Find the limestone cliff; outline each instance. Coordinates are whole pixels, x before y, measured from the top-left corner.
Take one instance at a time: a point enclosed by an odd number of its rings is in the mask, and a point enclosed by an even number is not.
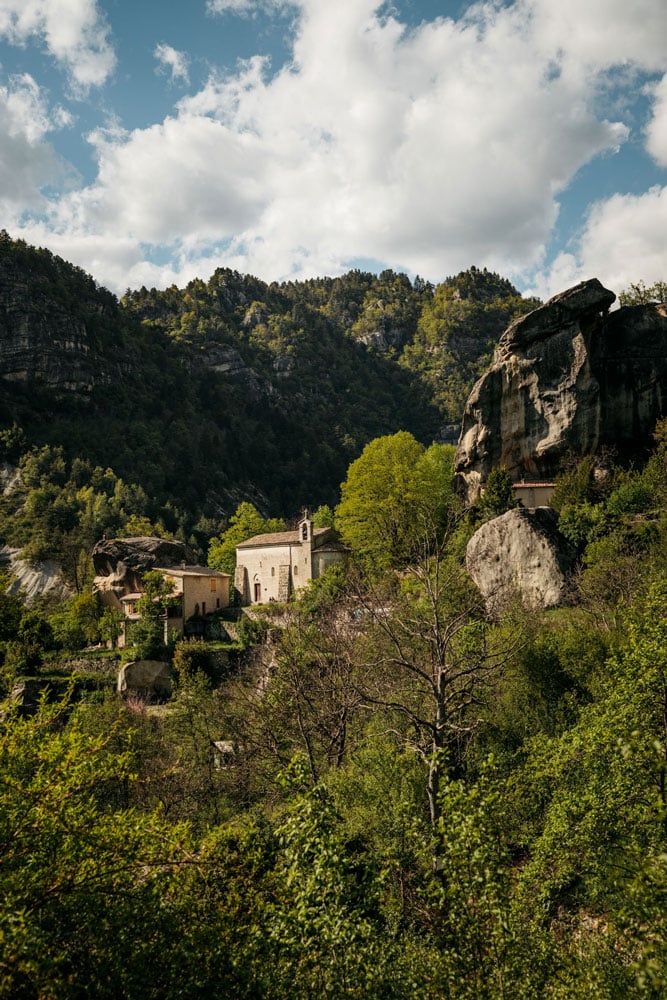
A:
[[[3,381],[46,386],[58,395],[74,393],[88,396],[95,385],[111,382],[111,371],[101,358],[86,314],[91,313],[93,324],[106,307],[103,295],[98,294],[93,281],[81,273],[77,298],[74,302],[58,288],[48,268],[40,269],[41,260],[37,255],[26,264],[14,251],[6,252],[6,240],[0,240],[0,377]],[[57,269],[57,260],[53,257],[48,263],[51,270]],[[77,278],[79,273],[71,269]]]
[[[614,448],[620,458],[636,455],[648,445],[656,420],[664,414],[667,379],[667,309],[659,305],[628,307],[609,314],[615,295],[594,278],[569,289],[510,325],[498,343],[491,367],[474,386],[465,408],[455,467],[464,484],[470,501],[476,498],[492,467],[504,467],[514,480],[554,479],[566,454],[593,454],[605,445]]]

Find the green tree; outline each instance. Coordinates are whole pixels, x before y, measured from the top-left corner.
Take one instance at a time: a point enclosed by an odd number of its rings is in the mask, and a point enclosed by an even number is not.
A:
[[[6,593],[12,579],[5,573],[0,571],[0,643],[15,638],[24,609],[23,603],[18,595],[14,593]]]
[[[140,615],[139,620],[133,623],[131,635],[132,643],[137,649],[137,656],[142,659],[161,659],[165,658],[169,636],[165,634],[167,607],[181,599],[173,596],[174,583],[166,578],[160,571],[154,570],[144,574],[142,581],[143,593],[136,605]]]
[[[517,900],[529,920],[536,918],[564,937],[563,951],[578,952],[582,939],[594,936],[583,929],[596,916],[603,919],[590,951],[587,976],[597,983],[596,995],[615,997],[646,995],[635,986],[632,965],[636,964],[648,981],[664,982],[667,972],[665,951],[643,922],[643,914],[664,912],[663,861],[667,836],[666,811],[667,733],[664,710],[667,697],[667,587],[663,579],[626,614],[623,631],[618,634],[615,653],[608,658],[596,701],[581,708],[574,726],[555,736],[537,735],[529,743],[525,764],[513,774],[514,794],[509,797],[523,824],[522,837],[532,828],[530,857],[519,878]]]
[[[280,849],[276,873],[277,904],[270,909],[269,934],[275,953],[274,973],[280,995],[303,997],[354,998],[405,996],[406,982],[402,982],[394,948],[388,937],[380,938],[371,918],[376,894],[371,871],[366,871],[366,885],[359,885],[359,868],[349,859],[341,835],[340,824],[327,789],[320,784],[310,787],[307,766],[297,757],[284,775],[284,781],[298,790],[283,821],[276,831]]]
[[[505,788],[491,759],[484,763],[475,782],[445,777],[440,788],[440,817],[435,832],[440,844],[437,869],[421,890],[426,904],[434,909],[439,919],[434,922],[433,943],[437,950],[437,958],[433,963],[441,978],[442,995],[464,1000],[527,1000],[551,995],[548,991],[554,972],[554,949],[549,937],[534,921],[531,925],[513,906],[513,878],[510,857],[506,841]]]
[[[0,881],[2,885],[0,916],[0,994],[19,998],[95,996],[99,997],[162,996],[167,984],[148,956],[159,939],[167,952],[169,936],[176,930],[168,900],[172,880],[179,863],[189,858],[187,831],[152,815],[141,815],[130,810],[115,811],[108,804],[113,792],[131,779],[131,755],[126,752],[108,752],[109,732],[95,738],[85,735],[75,721],[67,722],[68,705],[41,706],[34,718],[19,719],[9,711],[0,728],[0,844]],[[110,941],[126,940],[123,949],[108,946]],[[144,936],[147,925],[151,925],[151,946]]]
[[[313,526],[317,528],[329,528],[334,526],[334,511],[327,505],[320,505],[313,514],[312,517]]]
[[[621,306],[632,306],[643,305],[651,303],[667,303],[667,282],[659,281],[650,286],[646,286],[645,281],[641,280],[639,282],[630,284],[629,288],[623,291],[619,295],[619,302]]]
[[[102,608],[98,596],[89,593],[76,595],[60,607],[58,611],[50,615],[48,620],[51,625],[56,641],[69,650],[81,649],[88,644],[98,641],[100,637],[100,621],[102,613]]]
[[[424,525],[440,527],[445,524],[449,505],[452,500],[453,447],[435,445],[427,450],[408,432],[401,431],[394,435],[375,439],[367,445],[361,455],[349,468],[347,477],[341,488],[341,501],[336,510],[336,524],[344,540],[366,567],[372,566],[378,571],[408,562]]]
[[[519,506],[519,502],[515,498],[512,480],[506,469],[494,468],[490,472],[487,478],[482,497],[478,505],[479,514],[485,519],[491,519]]]
[[[102,612],[99,624],[101,638],[106,642],[110,643],[112,648],[116,647],[118,639],[122,633],[124,618],[122,611],[112,607],[106,607]]]
[[[211,541],[208,557],[208,564],[211,568],[234,575],[236,563],[236,546],[257,534],[285,531],[285,522],[281,519],[264,519],[251,502],[244,501],[238,507],[230,519],[230,525],[218,538]]]
[[[205,641],[197,638],[189,638],[177,642],[174,651],[172,664],[177,677],[181,685],[185,684],[197,674],[202,674],[206,676],[211,676],[213,672],[210,651]]]

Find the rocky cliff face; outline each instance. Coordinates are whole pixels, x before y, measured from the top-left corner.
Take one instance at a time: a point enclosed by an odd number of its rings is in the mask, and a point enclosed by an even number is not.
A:
[[[14,258],[0,251],[0,378],[6,381],[43,385],[55,390],[57,394],[77,393],[88,395],[95,384],[107,384],[111,379],[97,353],[91,349],[90,334],[78,308],[82,304],[60,300],[46,274],[20,266]],[[102,304],[90,301],[94,311],[103,308]]]
[[[47,560],[35,564],[22,559],[21,550],[4,545],[0,547],[0,569],[7,569],[13,578],[6,591],[10,594],[21,594],[26,604],[30,606],[41,597],[46,595],[60,602],[72,597],[74,592],[65,580],[60,566],[53,560]]]
[[[621,458],[637,454],[649,444],[656,420],[665,413],[667,389],[667,309],[658,305],[631,307],[609,314],[615,295],[595,279],[577,285],[510,325],[499,341],[490,369],[476,384],[466,405],[456,459],[456,470],[463,481],[470,501],[476,498],[492,467],[504,467],[514,480],[554,479],[566,454],[591,455],[604,446],[613,447]]]

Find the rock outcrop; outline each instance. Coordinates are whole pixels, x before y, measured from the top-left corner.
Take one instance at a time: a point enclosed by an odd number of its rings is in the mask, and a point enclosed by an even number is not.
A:
[[[91,335],[82,317],[70,302],[59,298],[46,274],[25,270],[10,257],[0,252],[0,380],[48,387],[58,395],[76,394],[89,397],[94,385],[111,383],[111,370],[102,360],[97,350],[91,348]],[[91,291],[91,310],[102,309],[102,305],[95,302]]]
[[[495,613],[518,598],[529,608],[544,609],[561,604],[568,589],[568,578],[574,564],[574,553],[557,529],[558,516],[551,508],[540,507],[530,511],[521,508],[509,511],[481,526],[469,541],[466,552],[467,569],[483,596],[489,612]]]
[[[117,691],[123,696],[135,695],[150,702],[166,700],[172,694],[172,672],[169,664],[161,661],[145,660],[128,662],[119,671],[117,683]]]
[[[93,551],[93,562],[95,573],[93,588],[107,605],[120,608],[120,596],[141,589],[141,581],[144,574],[157,566],[164,568],[179,566],[183,563],[191,564],[195,561],[192,553],[186,545],[181,542],[148,536],[103,540],[96,545]]]
[[[240,385],[249,400],[258,401],[263,397],[272,394],[273,388],[269,382],[261,379],[255,370],[247,365],[239,351],[230,345],[211,343],[204,343],[191,353],[189,360],[193,371],[213,371]]]
[[[21,558],[21,550],[3,545],[0,549],[0,568],[7,568],[13,578],[6,591],[11,594],[21,593],[27,605],[32,605],[40,596],[47,595],[59,602],[73,596],[74,592],[64,579],[61,566],[53,560],[46,560],[34,564]]]
[[[594,278],[569,289],[510,325],[499,341],[491,367],[475,386],[466,405],[456,458],[456,471],[463,481],[469,501],[475,500],[492,467],[505,467],[513,480],[553,480],[567,454],[592,455],[604,446],[613,447],[621,459],[636,454],[649,445],[656,420],[665,413],[667,390],[667,309],[660,305],[628,307],[609,314],[615,295]]]

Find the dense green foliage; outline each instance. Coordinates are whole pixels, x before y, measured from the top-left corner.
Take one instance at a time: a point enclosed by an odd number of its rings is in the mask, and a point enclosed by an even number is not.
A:
[[[595,476],[588,460],[562,474],[556,495],[563,526],[577,525],[581,566],[574,606],[545,614],[489,620],[461,566],[459,534],[470,529],[447,485],[452,453],[399,434],[373,442],[345,480],[359,490],[359,510],[372,486],[375,503],[402,511],[401,546],[392,532],[375,534],[372,560],[362,543],[346,572],[339,566],[308,587],[298,600],[252,620],[252,646],[240,671],[222,676],[212,667],[214,652],[199,640],[179,643],[174,654],[177,692],[161,710],[108,697],[41,705],[33,716],[7,711],[0,726],[3,831],[0,970],[3,993],[14,996],[308,997],[513,998],[656,998],[667,984],[665,839],[667,835],[667,631],[667,432],[658,426],[655,452],[643,470]],[[100,613],[82,598],[47,618],[5,594],[2,621],[6,657],[15,633],[45,657],[58,629],[99,629]],[[147,601],[169,600],[158,579],[148,576]],[[257,511],[244,509],[238,521],[255,530]],[[145,970],[156,948],[162,956],[158,969]],[[44,676],[45,660],[26,671]]]
[[[458,424],[472,386],[489,362],[500,334],[513,319],[537,307],[541,303],[534,299],[523,299],[510,282],[486,270],[480,271],[473,267],[467,271],[446,280],[436,288],[422,310],[415,337],[404,349],[400,364],[418,373],[432,394],[445,422]]]
[[[264,519],[252,504],[243,501],[238,507],[230,519],[229,526],[219,537],[212,540],[209,550],[208,559],[208,565],[217,570],[233,575],[236,563],[236,546],[246,540],[260,534],[284,531],[286,527],[284,520],[276,518]]]
[[[109,416],[109,442],[99,439],[95,399],[80,405],[91,421],[87,430],[57,399],[12,388],[1,442],[11,466],[1,511],[3,538],[35,560],[55,554],[81,592],[64,603],[25,604],[4,576],[0,590],[1,693],[23,699],[4,698],[0,717],[0,995],[28,1000],[90,997],[279,1000],[351,997],[366,1000],[660,1000],[667,988],[667,421],[658,425],[654,452],[642,470],[573,462],[557,482],[554,506],[580,561],[569,606],[540,614],[515,608],[491,620],[464,569],[464,544],[475,524],[512,503],[504,475],[495,474],[478,512],[462,511],[451,488],[452,449],[395,424],[363,425],[364,408],[342,412],[336,431],[358,435],[346,454],[341,502],[319,508],[317,523],[338,526],[352,549],[348,567],[336,566],[283,607],[274,603],[227,624],[238,637],[234,665],[215,644],[185,639],[173,649],[174,693],[165,705],[115,695],[117,652],[84,647],[117,636],[118,622],[89,589],[91,542],[102,533],[177,533],[224,563],[241,537],[283,526],[230,488],[223,504],[225,470],[178,469],[162,431],[135,408],[136,453],[112,461],[119,425]],[[221,271],[207,284],[129,295],[121,310],[111,298],[95,329],[110,358],[153,344],[185,406],[184,425],[202,415],[196,392],[208,383],[211,406],[231,385],[192,361],[207,343],[233,347],[268,380],[278,357],[295,363],[306,387],[294,410],[300,422],[315,394],[316,336],[302,318],[315,316],[325,343],[345,340],[340,358],[399,372],[431,321],[467,315],[467,289],[487,289],[489,304],[513,294],[496,277],[473,271],[447,285],[457,296],[389,272],[273,287]],[[14,266],[30,268],[75,311],[103,301],[89,279],[52,256],[7,243]],[[159,611],[171,598],[159,573],[144,579],[145,653],[160,637]],[[188,506],[207,483],[215,498],[197,523]],[[273,494],[261,487],[268,511],[299,471],[294,466]],[[54,424],[36,435],[36,418],[44,405]],[[389,348],[381,357],[369,346],[379,328]],[[272,452],[259,441],[245,468]],[[122,313],[128,341],[109,320]],[[79,437],[58,439],[69,419]],[[206,332],[217,307],[216,335]]]
[[[44,379],[4,380],[0,412],[0,459],[26,472],[13,497],[6,499],[0,532],[6,544],[26,545],[30,558],[52,557],[64,564],[67,577],[77,589],[88,583],[86,552],[100,534],[172,534],[189,542],[204,562],[209,541],[230,527],[230,519],[241,502],[251,502],[264,518],[284,514],[294,517],[304,504],[334,506],[348,466],[372,439],[405,429],[427,447],[445,428],[453,441],[466,394],[483,369],[491,347],[511,318],[531,307],[505,279],[473,268],[437,287],[387,270],[379,275],[355,270],[341,277],[269,284],[227,269],[218,269],[208,282],[194,280],[183,289],[129,291],[120,302],[79,269],[44,250],[36,250],[3,234],[0,240],[0,283],[15,315],[38,336],[45,313],[86,342],[82,354],[64,352],[48,363],[53,372],[63,363],[63,373],[49,387]],[[78,370],[87,391],[71,389],[72,369]],[[52,350],[43,343],[35,352]]]
[[[341,487],[341,501],[335,511],[335,522],[344,540],[367,565],[382,569],[390,565],[402,565],[408,560],[415,539],[426,524],[436,529],[445,527],[449,510],[453,504],[454,446],[434,445],[426,450],[408,431],[370,441],[357,461],[353,462]]]
[[[575,604],[557,612],[489,621],[461,566],[459,534],[466,522],[452,494],[420,493],[426,461],[444,486],[451,453],[421,447],[407,435],[392,435],[364,452],[373,474],[366,480],[353,462],[346,482],[368,489],[405,506],[404,545],[380,531],[371,563],[362,545],[352,566],[327,573],[287,607],[266,607],[264,620],[254,618],[254,645],[238,672],[221,677],[212,667],[213,652],[200,641],[180,642],[173,657],[178,686],[169,704],[156,709],[136,701],[77,697],[23,716],[11,708],[0,722],[1,802],[0,982],[3,994],[25,998],[95,996],[298,998],[327,997],[520,1000],[661,997],[667,984],[665,839],[667,835],[667,632],[667,432],[659,426],[654,453],[644,470],[594,478],[587,462],[565,474],[557,486],[561,519],[584,524],[589,507],[601,508],[590,532],[579,534],[582,568]],[[16,630],[48,657],[50,619],[5,594],[2,619],[5,653]],[[100,624],[94,608],[82,600],[58,613],[84,629]],[[401,467],[399,478],[379,476],[384,450]],[[150,576],[148,600],[170,600]],[[625,566],[625,585],[619,589],[610,565]],[[47,661],[31,669],[40,678]]]

